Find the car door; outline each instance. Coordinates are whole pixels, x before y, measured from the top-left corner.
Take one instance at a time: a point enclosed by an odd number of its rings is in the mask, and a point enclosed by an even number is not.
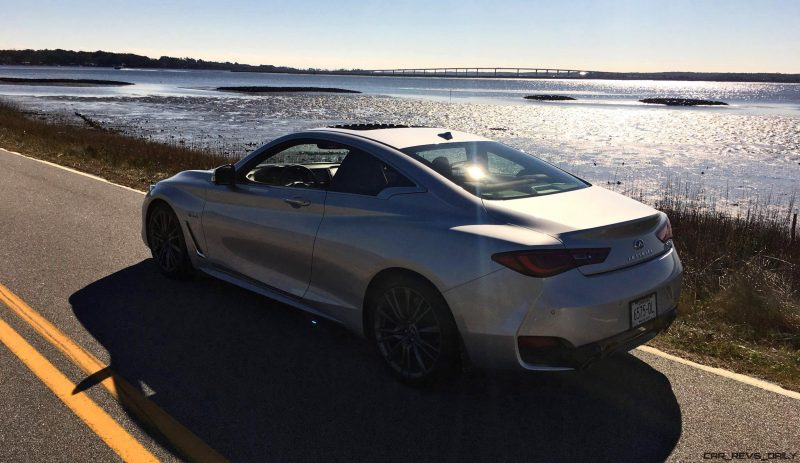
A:
[[[323,215],[327,184],[340,161],[348,152],[348,148],[322,140],[305,139],[289,141],[266,151],[238,169],[234,186],[213,185],[208,192],[202,222],[206,238],[207,256],[212,263],[232,273],[249,278],[295,296],[302,297],[309,285],[315,236]]]
[[[363,295],[370,277],[374,275],[377,266],[384,265],[384,251],[396,256],[398,247],[404,250],[416,245],[408,232],[427,219],[416,216],[421,195],[424,190],[408,177],[376,156],[361,150],[353,150],[343,161],[332,181],[326,198],[325,215],[318,231],[315,246],[311,284],[304,297],[332,317],[350,326],[360,326]]]

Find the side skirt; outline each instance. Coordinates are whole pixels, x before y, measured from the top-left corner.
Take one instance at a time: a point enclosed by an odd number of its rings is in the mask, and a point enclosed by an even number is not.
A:
[[[198,269],[211,276],[267,297],[278,302],[288,305],[336,323],[345,326],[341,321],[319,311],[301,299],[241,274],[210,263],[203,265]]]

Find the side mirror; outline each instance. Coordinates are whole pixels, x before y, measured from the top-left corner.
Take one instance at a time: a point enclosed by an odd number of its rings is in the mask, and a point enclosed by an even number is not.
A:
[[[218,185],[233,185],[235,182],[235,169],[232,164],[228,164],[219,167],[215,169],[212,178],[212,182]]]

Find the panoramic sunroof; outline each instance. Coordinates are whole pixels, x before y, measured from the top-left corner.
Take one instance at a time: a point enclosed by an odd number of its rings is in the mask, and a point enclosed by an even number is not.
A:
[[[330,126],[327,128],[333,128],[353,130],[370,130],[385,129],[408,128],[419,128],[423,126],[412,126],[397,124],[390,124],[372,123],[367,124],[346,124]]]

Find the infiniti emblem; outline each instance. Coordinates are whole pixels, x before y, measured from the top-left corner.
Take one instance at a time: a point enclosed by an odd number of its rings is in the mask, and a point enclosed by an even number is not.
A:
[[[642,239],[638,239],[633,242],[633,246],[634,250],[638,250],[636,251],[643,249],[645,245],[644,241]]]

